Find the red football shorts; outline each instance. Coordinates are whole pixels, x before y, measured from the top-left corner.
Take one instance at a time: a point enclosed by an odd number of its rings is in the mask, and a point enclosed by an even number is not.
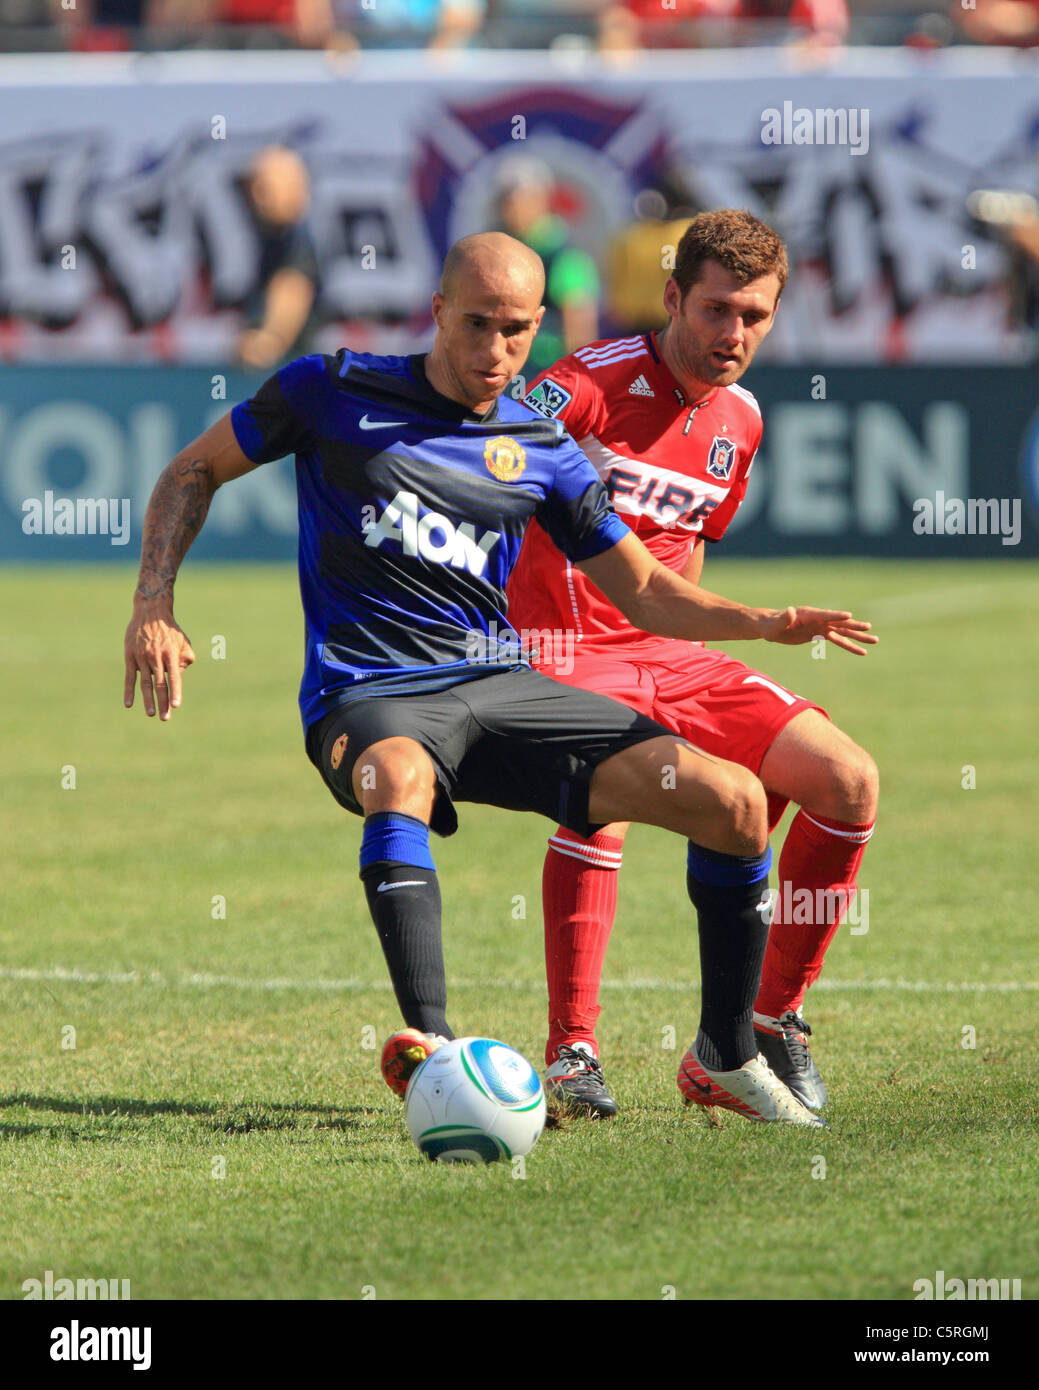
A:
[[[768,749],[786,724],[804,710],[816,710],[828,718],[825,709],[787,690],[772,679],[721,652],[678,641],[633,644],[622,652],[603,650],[593,651],[576,646],[572,656],[535,664],[542,673],[564,683],[613,698],[667,726],[708,753],[742,765],[757,774]]]

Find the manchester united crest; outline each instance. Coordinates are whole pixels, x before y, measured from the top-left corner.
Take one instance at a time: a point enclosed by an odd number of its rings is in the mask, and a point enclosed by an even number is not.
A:
[[[338,769],[342,761],[347,744],[348,739],[346,734],[342,734],[336,740],[333,745],[330,756],[330,763],[333,770]]]
[[[525,449],[514,439],[507,436],[498,436],[488,440],[485,445],[485,462],[488,469],[501,482],[512,482],[517,480],[525,470]]]

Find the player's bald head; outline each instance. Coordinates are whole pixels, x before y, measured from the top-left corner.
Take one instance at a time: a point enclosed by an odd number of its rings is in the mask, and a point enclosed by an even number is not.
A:
[[[452,246],[445,260],[440,290],[433,294],[432,309],[437,332],[426,362],[427,376],[434,389],[482,414],[522,368],[545,312],[542,302],[545,284],[544,266],[539,256],[521,242],[499,231],[469,235]]]
[[[545,282],[544,265],[539,255],[523,243],[503,232],[485,232],[463,237],[450,248],[444,262],[441,281],[441,293],[445,300],[455,299],[458,295],[473,292],[501,292],[533,298],[535,305],[540,305],[544,294]]]

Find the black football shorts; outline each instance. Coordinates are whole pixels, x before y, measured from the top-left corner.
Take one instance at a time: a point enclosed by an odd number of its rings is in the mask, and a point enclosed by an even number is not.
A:
[[[588,820],[589,783],[598,764],[614,754],[653,738],[675,735],[669,729],[609,698],[570,687],[523,667],[466,681],[450,689],[433,693],[363,697],[336,708],[307,729],[307,751],[338,803],[356,814],[364,814],[352,790],[352,772],[359,756],[374,743],[392,737],[411,737],[427,751],[435,765],[439,787],[431,819],[432,829],[444,837],[455,832],[458,823],[453,801],[464,801],[541,814],[586,837],[595,832]]]

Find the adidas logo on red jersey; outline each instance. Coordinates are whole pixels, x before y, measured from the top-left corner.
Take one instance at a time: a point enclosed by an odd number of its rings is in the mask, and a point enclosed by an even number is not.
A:
[[[629,385],[629,394],[648,397],[654,397],[655,393],[642,373]]]

